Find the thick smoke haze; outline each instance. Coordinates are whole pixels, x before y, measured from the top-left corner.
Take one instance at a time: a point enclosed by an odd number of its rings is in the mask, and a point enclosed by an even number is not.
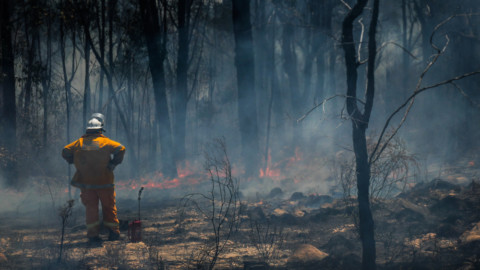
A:
[[[155,114],[156,102],[152,82],[151,59],[147,51],[140,7],[130,1],[117,1],[114,13],[108,13],[106,22],[96,21],[101,12],[98,3],[70,5],[52,1],[41,1],[46,15],[37,14],[34,3],[14,3],[8,24],[12,37],[15,78],[16,126],[16,146],[10,151],[2,137],[2,186],[0,211],[51,211],[52,206],[59,207],[69,196],[68,183],[75,170],[61,158],[62,147],[84,135],[85,117],[99,111],[107,116],[106,136],[125,145],[127,149],[124,161],[115,171],[119,199],[134,200],[139,186],[155,183],[145,191],[146,200],[181,196],[195,190],[208,180],[204,167],[204,154],[214,138],[224,138],[231,161],[245,198],[268,194],[275,186],[284,189],[286,196],[298,191],[308,194],[340,195],[337,162],[353,159],[350,119],[345,107],[346,81],[344,56],[340,46],[342,21],[354,1],[301,1],[250,1],[250,17],[255,65],[252,91],[238,89],[234,47],[249,45],[233,39],[232,1],[193,1],[187,20],[189,57],[188,64],[186,112],[180,111],[176,102],[179,37],[178,18],[170,18],[159,6],[159,31],[155,37],[164,55],[162,75],[172,130],[178,125],[181,114],[186,114],[185,160],[177,160],[175,156],[179,135],[171,133],[177,177],[164,177],[164,162],[160,156],[166,146],[160,144],[160,124]],[[413,94],[421,78],[420,89],[479,69],[479,27],[478,4],[474,1],[424,1],[382,1],[377,36],[378,55],[375,65],[375,98],[367,136],[375,142],[389,116]],[[415,181],[427,181],[448,164],[465,164],[477,160],[480,112],[478,88],[480,76],[473,76],[425,91],[417,96],[404,124],[396,136],[404,142],[408,153],[416,156],[423,171]],[[242,98],[256,104],[259,148],[251,153],[252,158],[259,156],[258,172],[245,172],[240,122],[249,112],[238,111],[240,93],[253,93]],[[359,54],[358,105],[362,107],[366,82],[367,35],[371,9],[366,9],[361,19],[353,24]],[[405,112],[403,108],[391,122],[388,131],[398,126]],[[437,60],[430,42],[433,33],[432,44],[444,51]],[[171,1],[167,1],[173,15],[180,11]],[[86,96],[85,80],[90,84],[91,94]],[[85,58],[88,51],[90,67],[86,71]],[[85,28],[91,33],[91,45],[86,38]],[[436,61],[423,76],[422,73],[432,61]],[[70,19],[61,17],[63,13],[72,15]],[[70,194],[75,197],[76,189],[72,187]],[[4,99],[0,104],[4,108],[8,102]],[[15,174],[9,166],[15,162]],[[90,17],[93,24],[84,25]],[[64,60],[61,51],[62,45],[65,50]],[[24,15],[32,20],[20,20]],[[61,25],[64,32],[60,39]]]

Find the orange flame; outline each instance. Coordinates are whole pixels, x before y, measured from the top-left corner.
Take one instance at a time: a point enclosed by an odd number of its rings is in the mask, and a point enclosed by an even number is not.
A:
[[[195,172],[195,170],[190,169],[190,164],[186,161],[185,167],[181,167],[177,168],[177,173],[178,177],[172,179],[166,177],[160,172],[156,172],[150,175],[143,177],[139,179],[130,179],[126,181],[120,181],[115,184],[118,189],[136,189],[141,186],[146,188],[165,189],[170,189],[175,188],[183,184],[187,184],[192,185],[198,184],[200,180],[203,176]]]
[[[278,181],[287,178],[285,172],[289,170],[290,168],[294,166],[303,159],[302,156],[303,156],[298,147],[295,150],[294,156],[286,159],[281,160],[273,164],[271,159],[272,159],[270,151],[269,151],[267,159],[267,165],[265,169],[261,168],[259,172],[259,178],[263,178],[267,177]]]

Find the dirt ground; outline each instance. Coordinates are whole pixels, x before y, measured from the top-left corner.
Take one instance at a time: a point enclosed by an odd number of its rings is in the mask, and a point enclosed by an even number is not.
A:
[[[138,202],[135,197],[135,192],[118,198],[119,217],[122,221],[122,239],[117,241],[105,241],[98,245],[89,245],[85,237],[84,212],[83,206],[77,204],[67,222],[62,257],[60,261],[61,221],[56,210],[46,202],[29,211],[21,211],[21,207],[0,214],[0,269],[208,269],[216,243],[221,246],[215,269],[358,269],[361,262],[361,244],[357,232],[355,213],[355,198],[335,198],[327,195],[286,192],[279,187],[250,198],[243,198],[238,214],[238,222],[232,227],[222,226],[217,242],[212,221],[191,208],[182,207],[184,200],[165,191],[144,190],[151,194],[141,201],[143,242],[131,243],[127,236],[128,222],[137,218]],[[389,200],[373,200],[372,207],[375,222],[377,263],[379,269],[480,269],[480,181],[467,168],[453,168],[437,178],[427,182],[419,183]],[[101,238],[108,239],[105,230]]]

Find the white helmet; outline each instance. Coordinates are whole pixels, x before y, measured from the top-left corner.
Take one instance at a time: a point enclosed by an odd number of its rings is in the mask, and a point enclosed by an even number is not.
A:
[[[105,121],[104,118],[105,118],[103,114],[99,113],[93,113],[91,116],[91,118],[95,118],[99,121],[101,122],[103,128],[103,126]]]
[[[98,119],[94,118],[93,118],[89,120],[87,124],[87,130],[103,130],[103,125]]]

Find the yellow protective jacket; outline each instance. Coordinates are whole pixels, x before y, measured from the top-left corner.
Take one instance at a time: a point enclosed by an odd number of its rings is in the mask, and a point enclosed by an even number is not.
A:
[[[72,163],[76,166],[76,171],[71,182],[72,185],[81,188],[91,189],[96,188],[106,188],[114,186],[114,178],[113,171],[114,167],[122,162],[125,151],[125,147],[119,143],[108,138],[100,133],[86,134],[77,140],[65,146],[62,152],[62,156],[68,163]]]

